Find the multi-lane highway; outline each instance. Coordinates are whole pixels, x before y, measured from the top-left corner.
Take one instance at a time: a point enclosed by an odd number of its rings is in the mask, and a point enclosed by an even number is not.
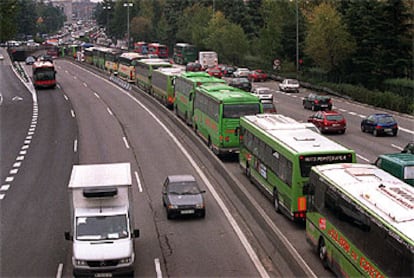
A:
[[[0,202],[1,216],[0,277],[49,277],[58,275],[71,276],[71,243],[64,240],[63,234],[70,226],[67,185],[72,164],[80,163],[131,162],[133,174],[133,197],[135,226],[141,230],[141,236],[136,241],[136,255],[135,270],[136,276],[212,276],[262,277],[271,276],[332,276],[331,272],[325,271],[305,240],[303,226],[292,223],[281,215],[275,213],[270,202],[246,179],[235,161],[220,161],[197,139],[189,128],[176,119],[173,114],[143,93],[124,90],[110,82],[106,76],[100,75],[69,61],[56,59],[58,88],[49,90],[30,91],[16,78],[7,61],[0,62],[1,168]],[[328,135],[333,139],[357,151],[359,162],[371,163],[378,154],[397,151],[413,138],[414,122],[412,118],[402,115],[395,116],[401,127],[397,137],[377,137],[361,132],[359,126],[361,117],[378,110],[334,97],[334,107],[343,112],[349,122],[345,135]],[[167,220],[161,200],[161,185],[167,174],[193,174],[206,191],[207,214],[205,219]],[[304,89],[298,94],[281,94],[274,81],[259,84],[272,88],[278,112],[303,121],[313,112],[302,108],[301,98],[308,93]]]

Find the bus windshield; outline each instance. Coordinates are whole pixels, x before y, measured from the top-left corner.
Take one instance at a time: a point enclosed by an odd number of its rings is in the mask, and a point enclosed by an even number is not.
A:
[[[260,105],[257,103],[253,103],[251,104],[225,104],[223,107],[223,118],[240,118],[241,116],[250,115],[254,115],[260,113]]]
[[[55,78],[55,72],[53,68],[39,68],[35,70],[34,75],[36,76],[36,80],[50,80]]]
[[[309,177],[310,171],[311,171],[311,167],[314,166],[325,164],[342,163],[351,163],[353,162],[353,158],[352,154],[321,154],[319,155],[303,155],[299,157],[300,167],[301,176],[304,177]]]

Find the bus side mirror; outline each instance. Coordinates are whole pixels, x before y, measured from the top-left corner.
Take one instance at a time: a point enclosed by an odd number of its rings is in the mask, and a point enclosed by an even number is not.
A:
[[[303,187],[302,192],[303,190],[303,195],[314,195],[314,191],[313,187],[309,184],[305,184]]]
[[[65,232],[64,235],[66,240],[71,241],[73,241],[73,236],[70,235],[70,232]]]
[[[140,235],[140,230],[138,229],[134,229],[133,232],[133,236],[134,238],[138,238]]]

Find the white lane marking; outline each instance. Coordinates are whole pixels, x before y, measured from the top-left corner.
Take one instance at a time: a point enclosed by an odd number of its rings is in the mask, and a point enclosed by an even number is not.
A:
[[[58,89],[62,89],[61,88],[60,84],[58,84],[56,85]]]
[[[63,273],[63,264],[61,263],[59,263],[58,269],[57,271],[56,278],[61,278]]]
[[[407,129],[405,128],[399,127],[399,130],[404,131],[411,134],[414,134],[414,131],[412,130]]]
[[[140,181],[139,176],[137,171],[133,172],[135,173],[135,176],[137,183],[139,191],[139,192],[143,192],[143,189]]]
[[[5,184],[0,187],[0,191],[6,191],[10,188],[10,184]]]
[[[28,153],[27,152],[26,150],[23,150],[19,152],[20,155],[24,155]]]
[[[391,144],[391,146],[399,150],[400,151],[404,150],[402,149],[404,148],[394,144]]]
[[[67,102],[69,99],[66,94],[63,94],[64,97]]]
[[[0,194],[0,200],[4,199],[5,195],[6,194]]]
[[[18,156],[16,159],[16,161],[23,161],[25,157],[23,156]]]
[[[30,140],[34,137],[32,136],[26,136],[27,141],[28,140]]]
[[[159,258],[155,258],[154,260],[155,266],[157,277],[158,278],[162,278],[162,272],[161,270]]]
[[[31,142],[31,140],[26,140],[25,139],[24,144],[30,144]]]
[[[100,97],[95,91],[94,95],[99,99],[100,99]]]
[[[127,137],[123,137],[123,140],[125,145],[128,150],[130,147],[126,138]]]
[[[6,178],[5,181],[8,182],[12,182],[14,179],[14,177],[12,176],[10,176]]]
[[[108,106],[107,110],[110,115],[113,116],[113,113],[109,107]]]
[[[26,134],[30,135],[34,135],[34,132],[32,131],[30,131]]]
[[[23,145],[21,149],[23,150],[27,150],[29,147],[29,145]]]
[[[14,168],[17,168],[21,166],[22,162],[15,162],[13,165]]]
[[[73,109],[71,109],[71,112],[72,118],[75,118],[75,113]]]
[[[83,81],[83,86],[86,87],[88,87],[88,85],[84,82]]]
[[[35,128],[29,128],[29,132],[34,132],[35,130]]]
[[[9,174],[12,175],[18,174],[17,173],[19,169],[15,168],[17,169],[14,169],[10,170]]]
[[[74,147],[73,147],[75,154],[77,151],[77,146],[78,142],[76,138],[74,141]]]
[[[76,80],[78,78],[75,76],[72,77]]]
[[[80,69],[91,74],[117,89],[130,98],[135,102],[151,116],[164,130],[171,139],[175,142],[177,146],[182,152],[192,166],[206,185],[223,212],[242,244],[256,268],[259,273],[261,277],[270,277],[257,255],[239,226],[219,195],[205,175],[191,156],[180,142],[162,122],[146,107],[137,99],[128,92],[123,90],[113,83],[93,73],[87,71],[80,66],[74,65]],[[304,265],[309,268],[305,262],[303,261]],[[294,248],[293,250],[297,252]],[[312,276],[316,277],[315,275]]]
[[[367,162],[370,162],[369,159],[366,158],[358,154],[357,153],[357,157]]]

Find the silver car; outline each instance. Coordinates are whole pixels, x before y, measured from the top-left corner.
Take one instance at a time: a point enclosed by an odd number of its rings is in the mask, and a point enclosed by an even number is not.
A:
[[[270,89],[266,87],[254,87],[251,93],[256,96],[262,101],[263,100],[267,100],[272,101],[273,99],[273,95]]]
[[[206,191],[200,189],[195,178],[191,175],[170,175],[165,179],[162,190],[162,198],[163,204],[166,209],[168,220],[178,216],[192,215],[193,216],[205,217],[205,204],[203,195]]]

